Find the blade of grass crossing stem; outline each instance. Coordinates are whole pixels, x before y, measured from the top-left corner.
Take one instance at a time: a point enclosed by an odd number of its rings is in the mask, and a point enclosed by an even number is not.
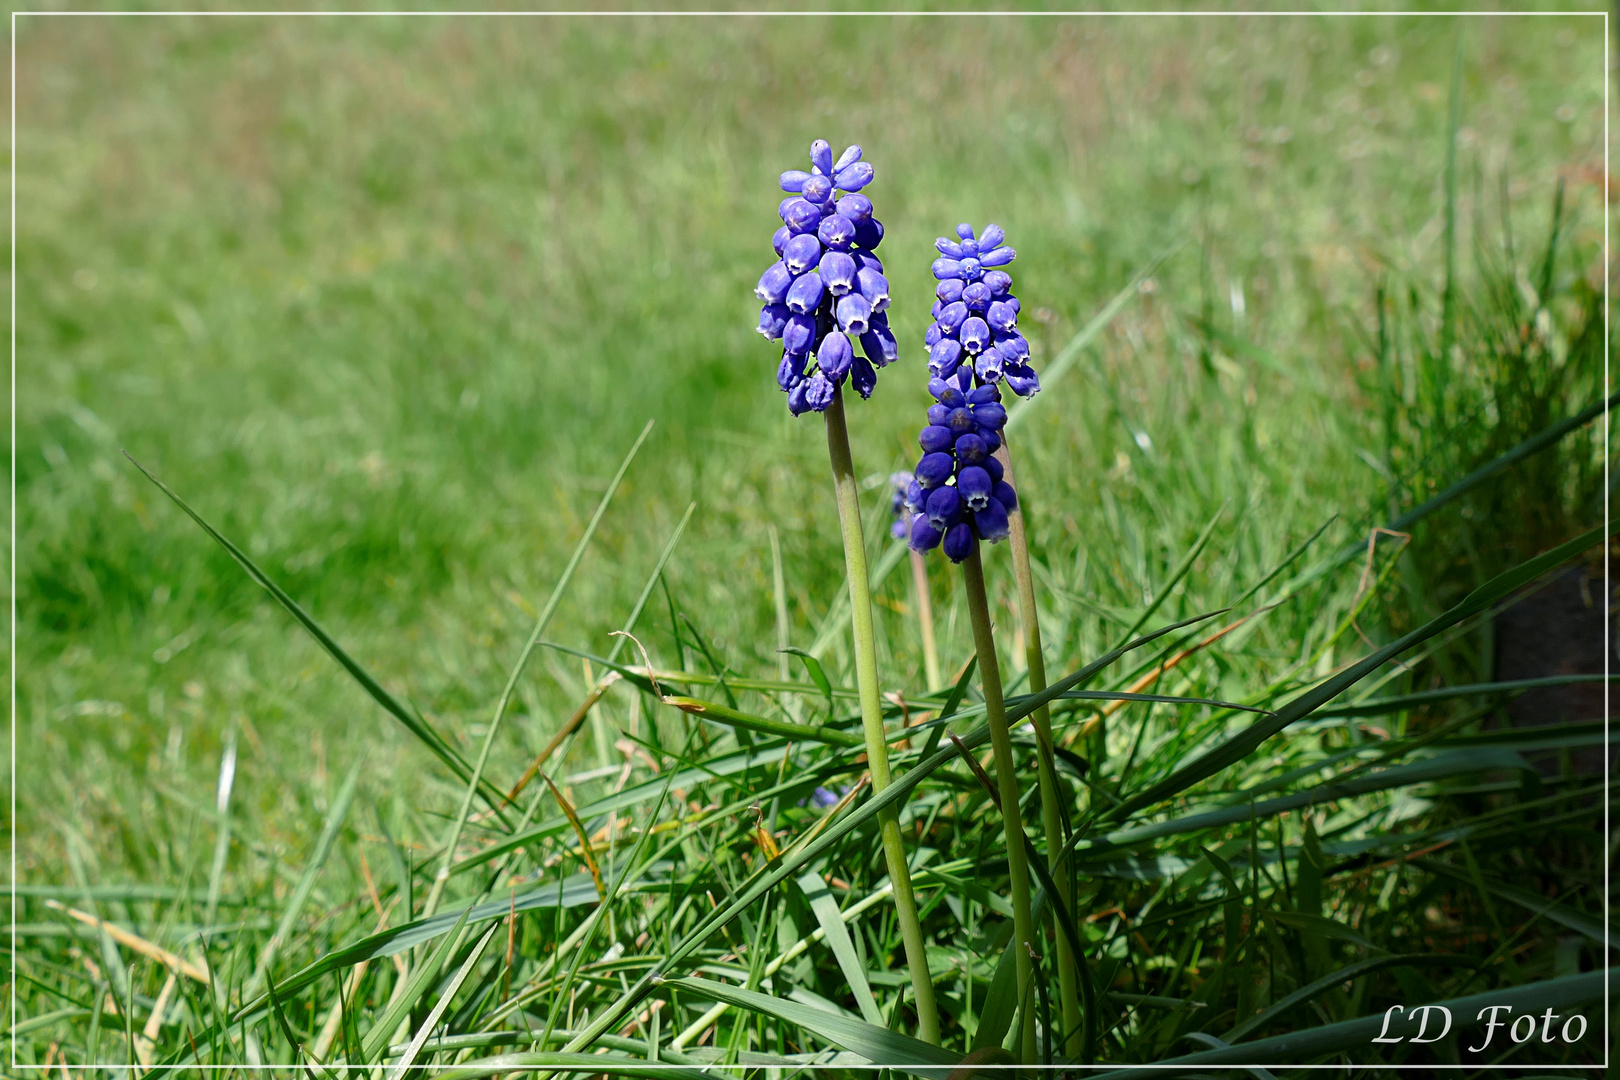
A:
[[[856,671],[868,765],[874,792],[882,792],[891,781],[876,660],[875,637],[857,483],[850,451],[841,390],[836,390],[824,416],[846,561]],[[887,866],[894,889],[895,911],[905,948],[918,1022],[918,1031],[925,1042],[939,1043],[939,1025],[925,943],[917,910],[897,810],[889,809],[880,817],[879,830]]]
[[[903,802],[920,783],[939,768],[957,759],[958,751],[953,747],[940,750],[918,763],[881,792],[808,841],[790,847],[779,860],[768,864],[740,886],[727,904],[717,907],[674,945],[660,963],[646,973],[566,1044],[570,1053],[590,1046],[598,1036],[623,1023],[624,1017],[666,979],[665,972],[675,970],[718,929],[755,904],[765,894],[841,844],[854,831]],[[1094,660],[1049,686],[1042,694],[1028,696],[1007,712],[1009,723],[1025,718],[1039,705],[1056,699],[1065,691],[1082,684],[1126,654],[1174,632],[1225,613],[1223,608],[1162,627]],[[989,726],[981,726],[960,738],[971,751],[990,741]]]
[[[1017,590],[1020,623],[1023,630],[1029,689],[1035,694],[1047,688],[1043,650],[1027,534],[1027,498],[1021,497],[1010,516],[1009,544]],[[1037,769],[1041,806],[1041,818],[1051,869],[1057,870],[1057,853],[1063,842],[1061,796],[1057,781],[1049,708],[1043,705],[1030,714],[1037,741]],[[1056,943],[1056,962],[1062,1030],[1072,1033],[1064,1051],[1071,1056],[1081,1053],[1084,1039],[1080,1032],[1080,1014],[1075,967],[1076,960],[1067,937],[1059,933]],[[1003,466],[1007,483],[1017,488],[1008,441],[1004,441],[995,453]],[[1054,911],[1071,907],[1073,898],[1068,887],[1068,875],[1062,875],[1055,898]]]
[[[400,1080],[413,1064],[423,1045],[436,1027],[447,1008],[483,955],[501,925],[497,922],[489,927],[473,948],[418,1029],[415,1035],[393,1070],[388,1076],[388,1080]]]
[[[1187,237],[1175,243],[1137,273],[1058,353],[1042,373],[1042,388],[1050,389],[1074,363],[1082,351],[1092,343],[1133,298],[1139,294],[1141,286],[1161,265],[1178,252],[1191,240]],[[1038,396],[1021,401],[1009,413],[1004,431],[1010,431],[1039,399]]]
[[[243,998],[256,996],[264,983],[281,947],[289,940],[317,877],[331,850],[352,802],[364,760],[363,754],[352,766],[332,804],[314,850],[291,895],[276,930],[261,951],[253,974],[244,988]]]
[[[424,908],[424,915],[434,914],[442,896],[475,792],[482,778],[490,753],[519,680],[542,634],[571,583],[574,574],[632,462],[651,431],[655,421],[649,420],[629,450],[605,491],[539,616],[509,676],[498,700],[460,807],[448,830],[439,865]]]
[[[471,767],[428,722],[403,706],[337,644],[290,595],[282,589],[233,543],[216,530],[179,496],[125,451],[126,458],[212,538],[263,588],[314,637],[330,656],[340,664],[382,708],[393,716],[430,749],[459,779],[466,781],[472,777]],[[501,793],[486,781],[480,785],[480,792],[490,807],[500,814]]]
[[[1254,724],[1107,811],[1104,817],[1120,821],[1138,810],[1171,797],[1244,758],[1267,739],[1326,704],[1396,656],[1468,618],[1481,613],[1522,586],[1587,550],[1602,539],[1606,531],[1601,527],[1589,531],[1486,582],[1446,612],[1283,705],[1275,714]],[[1609,535],[1620,531],[1620,519],[1610,524]]]
[[[1006,843],[1015,931],[1013,945],[1018,976],[1017,1000],[1024,1002],[1034,984],[1033,950],[1037,943],[1030,903],[1029,870],[1025,853],[1025,836],[1019,811],[1019,784],[1003,699],[998,662],[985,589],[979,547],[975,542],[962,565],[990,737],[993,748],[996,779],[1001,798],[1003,830]],[[1035,1061],[1035,1014],[1025,1007],[1015,1055],[1025,1064]]]
[[[409,1016],[421,998],[437,981],[444,965],[459,944],[471,909],[465,910],[450,933],[444,936],[427,960],[411,972],[405,988],[376,1021],[362,1040],[361,1052],[365,1064],[374,1063],[389,1044],[393,1032],[405,1018]]]
[[[872,994],[865,970],[859,959],[839,908],[820,875],[812,871],[798,877],[797,884],[804,895],[843,974],[862,1016],[868,1023],[884,1027],[885,1019]]]

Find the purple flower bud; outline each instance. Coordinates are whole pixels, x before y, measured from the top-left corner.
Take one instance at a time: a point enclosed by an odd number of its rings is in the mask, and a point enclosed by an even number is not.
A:
[[[850,372],[850,381],[863,400],[868,399],[875,389],[877,378],[876,372],[870,363],[864,358],[857,355],[852,362]]]
[[[812,409],[808,399],[810,386],[810,381],[801,379],[795,383],[788,392],[788,406],[791,415],[798,416]]]
[[[785,222],[794,233],[814,233],[822,217],[822,210],[800,196],[788,202],[782,215]]]
[[[982,314],[986,312],[992,300],[989,290],[982,282],[975,282],[965,287],[963,293],[963,301],[970,311],[976,314]]]
[[[852,290],[856,271],[853,258],[846,253],[838,251],[828,251],[820,258],[819,273],[822,281],[826,288],[835,297],[844,296]]]
[[[995,270],[985,274],[983,283],[991,290],[992,296],[1000,298],[1006,295],[1011,285],[1011,277],[1003,271]]]
[[[1005,368],[1005,377],[1010,390],[1022,397],[1028,397],[1040,390],[1040,383],[1037,375],[1029,365],[1010,365]]]
[[[1009,264],[1017,256],[1014,248],[1002,246],[985,252],[980,258],[980,263],[987,267],[997,267]]]
[[[960,360],[962,349],[958,342],[948,337],[936,343],[930,350],[929,368],[932,373],[945,378],[949,372],[953,371]]]
[[[1001,401],[999,390],[993,385],[975,388],[967,393],[967,400],[969,404],[974,406]]]
[[[872,164],[865,162],[857,162],[835,171],[835,184],[838,189],[848,192],[857,192],[869,184],[874,176],[874,170]]]
[[[822,373],[819,372],[805,381],[807,403],[812,410],[819,412],[825,411],[833,399],[836,389],[835,383]]]
[[[975,235],[974,231],[970,224],[966,223],[960,223],[956,228],[956,232],[958,237],[963,240],[973,239]]]
[[[959,436],[975,430],[971,411],[963,407],[951,408],[947,418],[946,426],[950,428],[953,433]]]
[[[1008,333],[1014,330],[1016,326],[1016,313],[1011,305],[1001,300],[990,303],[985,319],[991,329],[999,333]]]
[[[976,542],[972,529],[965,521],[951,527],[945,535],[943,543],[944,554],[953,562],[960,563],[971,555],[974,549]]]
[[[881,367],[893,362],[898,358],[898,343],[886,324],[880,325],[878,320],[882,318],[882,313],[873,315],[870,321],[872,329],[861,335],[861,344],[866,355],[874,364]]]
[[[794,279],[786,294],[786,304],[794,313],[807,314],[813,313],[820,304],[824,291],[824,282],[818,274],[806,272]]]
[[[828,171],[832,173],[841,172],[862,159],[862,148],[857,144],[851,144],[839,156],[837,160]]]
[[[931,268],[933,275],[936,279],[947,279],[964,277],[961,271],[961,261],[945,258],[941,258],[933,261]]]
[[[955,443],[955,455],[960,465],[976,465],[981,463],[989,453],[984,440],[977,434],[970,432],[960,436]]]
[[[980,252],[980,245],[978,241],[974,239],[963,239],[959,245],[964,258],[971,257],[977,257]]]
[[[868,251],[862,250],[857,250],[850,252],[856,261],[858,270],[868,269],[879,274],[884,274],[883,265],[877,256]]]
[[[821,372],[834,383],[840,382],[848,372],[854,358],[853,348],[848,338],[844,333],[834,331],[825,335],[816,353],[816,359]]]
[[[927,552],[940,545],[942,538],[942,533],[931,526],[927,518],[919,515],[912,522],[909,539],[910,548],[919,552]]]
[[[907,508],[913,513],[921,513],[926,497],[924,490],[911,474],[899,474],[907,477],[907,483],[905,499]]]
[[[872,314],[871,305],[864,297],[856,293],[850,293],[837,301],[836,314],[838,324],[845,333],[858,336],[867,332],[869,328],[869,320]]]
[[[804,197],[810,202],[820,205],[827,201],[832,192],[832,182],[830,178],[824,175],[813,175],[804,181],[801,189]]]
[[[931,426],[945,426],[948,415],[950,410],[945,406],[941,404],[935,404],[927,409],[927,417]]]
[[[811,178],[811,174],[800,170],[792,170],[781,173],[779,182],[781,189],[786,192],[798,193],[803,191],[805,182]]]
[[[755,295],[767,305],[780,304],[785,300],[790,287],[793,283],[794,277],[782,261],[778,261],[765,271],[756,286]]]
[[[844,216],[834,213],[823,218],[818,228],[818,235],[822,243],[828,247],[838,251],[847,251],[854,240],[856,230],[854,223]]]
[[[840,798],[837,794],[822,786],[814,788],[810,801],[811,805],[819,809],[825,809],[833,807],[839,802]]]
[[[942,390],[936,396],[938,401],[948,409],[954,410],[963,407],[968,403],[963,391],[959,389],[947,379],[944,383]]]
[[[881,222],[874,217],[869,217],[856,223],[856,242],[861,247],[869,251],[875,250],[880,244],[884,235],[884,229]]]
[[[968,309],[960,300],[945,306],[941,311],[938,320],[942,330],[948,335],[956,336],[968,316]]]
[[[830,145],[826,140],[818,139],[811,144],[810,157],[814,169],[825,175],[831,175],[833,171],[833,159]]]
[[[958,521],[961,511],[961,499],[956,489],[949,486],[942,486],[935,489],[929,494],[925,506],[925,511],[929,524],[935,529],[943,532]]]
[[[803,381],[804,366],[807,358],[804,354],[784,353],[778,372],[778,385],[784,391],[790,391]]]
[[[997,347],[1009,363],[1026,363],[1031,355],[1027,341],[1018,332],[1014,331],[1003,335],[997,335]]]
[[[781,338],[790,314],[784,304],[768,304],[761,309],[758,328],[760,334],[770,340],[777,340]]]
[[[991,331],[985,320],[977,316],[972,316],[963,322],[958,333],[958,338],[969,352],[976,354],[983,351],[991,341]]]
[[[890,306],[889,283],[882,273],[868,268],[858,268],[856,274],[856,288],[866,298],[874,312],[882,312]]]
[[[993,455],[1000,447],[1002,443],[1000,434],[996,430],[984,427],[977,428],[977,434],[985,443],[987,454]],[[992,460],[988,456],[985,460]]]
[[[936,287],[936,297],[946,305],[962,299],[965,284],[956,278],[948,278],[939,281]]]
[[[921,458],[915,472],[918,483],[926,490],[933,490],[948,481],[955,470],[955,463],[950,454],[941,452],[927,453]]]
[[[1008,512],[998,500],[992,496],[983,509],[975,511],[973,515],[974,524],[980,536],[988,542],[997,542],[1006,539],[1009,534]]]
[[[789,240],[795,235],[789,227],[785,225],[777,230],[773,237],[772,245],[774,250],[779,257],[781,257]]]
[[[791,315],[785,322],[782,337],[785,350],[790,353],[806,355],[813,351],[816,337],[817,321],[812,315],[797,313]]]
[[[980,249],[987,251],[995,248],[1000,245],[1005,235],[1004,231],[999,225],[991,224],[985,228],[983,233],[979,238]]]
[[[786,245],[783,252],[783,262],[791,273],[797,276],[816,266],[822,255],[821,245],[816,236],[809,233],[801,233],[793,237]]]
[[[931,324],[925,334],[925,346],[931,350],[933,346],[946,336],[939,323],[936,322]]]
[[[999,460],[992,456],[982,463],[982,467],[990,474],[992,481],[998,483],[1002,481],[1004,470]]]
[[[836,203],[837,213],[857,224],[871,217],[873,207],[870,199],[863,195],[851,193],[839,198]]]
[[[990,402],[975,405],[972,410],[976,424],[998,431],[1005,425],[1007,418],[1007,413],[1004,407],[998,403]]]
[[[950,259],[960,260],[965,254],[960,244],[945,237],[941,237],[935,240],[936,250],[943,256]]]
[[[1017,508],[1017,499],[1016,494],[1012,486],[1004,481],[997,480],[992,492],[992,496],[1009,514]]]
[[[983,508],[990,497],[993,489],[993,481],[987,469],[979,465],[969,465],[961,470],[957,478],[957,488],[969,509],[975,511]]]
[[[956,436],[949,427],[931,424],[921,431],[918,438],[919,444],[925,453],[948,452],[954,447]]]
[[[982,274],[981,265],[978,259],[971,257],[966,257],[959,262],[959,276],[969,282],[977,281]]]

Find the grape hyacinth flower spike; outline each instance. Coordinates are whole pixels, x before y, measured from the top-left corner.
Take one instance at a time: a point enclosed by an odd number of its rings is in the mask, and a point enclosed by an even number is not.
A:
[[[812,410],[824,414],[844,550],[850,601],[850,624],[866,756],[874,793],[882,793],[892,782],[877,667],[871,596],[856,475],[850,451],[842,389],[846,381],[865,399],[876,389],[876,370],[897,358],[898,349],[887,322],[889,287],[874,251],[884,235],[868,197],[859,193],[874,177],[858,146],[850,146],[834,161],[829,143],[819,139],[810,146],[811,171],[783,172],[779,184],[790,195],[777,207],[782,223],[772,241],[779,258],[760,279],[755,293],[764,303],[759,322],[761,334],[784,345],[777,378],[793,416]],[[938,1045],[939,1029],[937,1006],[897,808],[889,805],[878,814],[879,831],[908,965],[919,1038]]]
[[[868,197],[858,193],[873,181],[874,171],[858,146],[850,146],[834,162],[829,143],[818,139],[811,147],[811,171],[782,172],[779,185],[788,195],[777,207],[782,223],[772,242],[778,258],[760,278],[754,293],[763,303],[757,328],[766,339],[783,342],[777,380],[793,415],[829,409],[834,392],[849,381],[864,400],[875,390],[877,371],[898,357],[897,343],[888,325],[889,288],[881,262],[874,253],[885,233]]]

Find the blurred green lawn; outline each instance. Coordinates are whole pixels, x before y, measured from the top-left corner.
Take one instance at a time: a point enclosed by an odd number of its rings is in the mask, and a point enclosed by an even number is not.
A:
[[[820,421],[789,419],[772,377],[777,354],[753,333],[752,282],[769,261],[779,170],[800,167],[813,137],[866,147],[903,352],[870,402],[851,405],[857,467],[876,481],[909,462],[922,409],[931,240],[961,220],[1005,225],[1038,365],[1045,363],[1141,266],[1176,251],[1015,437],[1042,556],[1058,579],[1100,604],[1137,607],[1223,502],[1231,506],[1186,595],[1221,598],[1236,567],[1271,562],[1338,512],[1337,543],[1360,536],[1386,502],[1364,382],[1377,281],[1440,281],[1448,89],[1461,35],[1460,262],[1467,268],[1477,220],[1501,232],[1500,183],[1527,251],[1543,241],[1557,178],[1568,180],[1573,273],[1599,273],[1603,24],[1598,18],[1358,18],[21,18],[17,46],[17,555],[20,878],[55,877],[64,823],[90,823],[104,877],[153,879],[167,872],[153,799],[208,801],[226,724],[244,728],[238,788],[272,844],[301,828],[360,743],[403,798],[425,806],[441,789],[413,778],[435,768],[241,572],[118,455],[126,448],[244,546],[376,673],[461,740],[474,738],[530,623],[620,457],[649,417],[658,421],[548,637],[602,652],[689,499],[700,507],[669,572],[673,599],[738,671],[774,669],[768,524],[779,527],[799,644],[840,592],[841,559]],[[492,772],[505,785],[579,698],[585,679],[575,662],[541,657]],[[1264,348],[1270,360],[1207,348],[1198,318]],[[941,613],[946,663],[966,658],[967,628],[948,603]],[[1067,671],[1091,630],[1076,623],[1047,665]],[[885,667],[918,685],[918,658],[898,639]],[[899,574],[880,591],[891,621],[909,601]],[[648,648],[673,663],[671,637],[648,622]]]

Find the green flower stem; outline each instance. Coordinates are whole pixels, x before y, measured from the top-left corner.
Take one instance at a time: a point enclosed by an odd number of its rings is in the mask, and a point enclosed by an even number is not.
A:
[[[834,478],[849,584],[856,670],[868,763],[874,793],[881,793],[891,782],[878,681],[869,583],[857,485],[850,449],[841,390],[837,390],[825,414],[829,451]],[[896,913],[905,946],[918,1019],[918,1037],[932,1044],[939,1044],[939,1028],[932,981],[896,809],[890,808],[879,815],[881,839],[895,897]]]
[[[1061,823],[1060,790],[1057,782],[1049,709],[1044,704],[1031,715],[1038,746],[1038,772],[1042,809],[1042,827],[1047,841],[1048,869],[1057,886],[1064,908],[1073,911],[1071,875],[1060,868],[1060,852],[1064,843]],[[1035,695],[1047,688],[1047,683],[1023,507],[1027,504],[1021,493],[1018,508],[1009,515],[1010,531],[1009,542],[1017,587],[1019,614],[1024,636],[1029,692]],[[1082,1052],[1076,959],[1065,935],[1056,933],[1056,962],[1063,1029],[1070,1033],[1065,1049],[1070,1056],[1077,1056]],[[1008,446],[1005,440],[995,455],[1003,466],[1006,481],[1017,489]]]
[[[924,553],[911,549],[910,554],[917,608],[917,613],[923,648],[926,685],[930,693],[938,691],[942,687],[934,626],[929,577]]]
[[[1026,1064],[1035,1061],[1035,1016],[1027,1000],[1033,985],[1033,951],[1037,942],[1031,906],[1031,894],[1023,828],[1018,811],[1020,795],[1009,731],[1005,714],[1000,674],[985,589],[979,546],[977,542],[962,565],[993,754],[993,760],[1001,801],[1010,880],[1015,939],[1008,947],[1014,949],[1018,986],[1018,1000],[1024,1003],[1018,1059]]]

